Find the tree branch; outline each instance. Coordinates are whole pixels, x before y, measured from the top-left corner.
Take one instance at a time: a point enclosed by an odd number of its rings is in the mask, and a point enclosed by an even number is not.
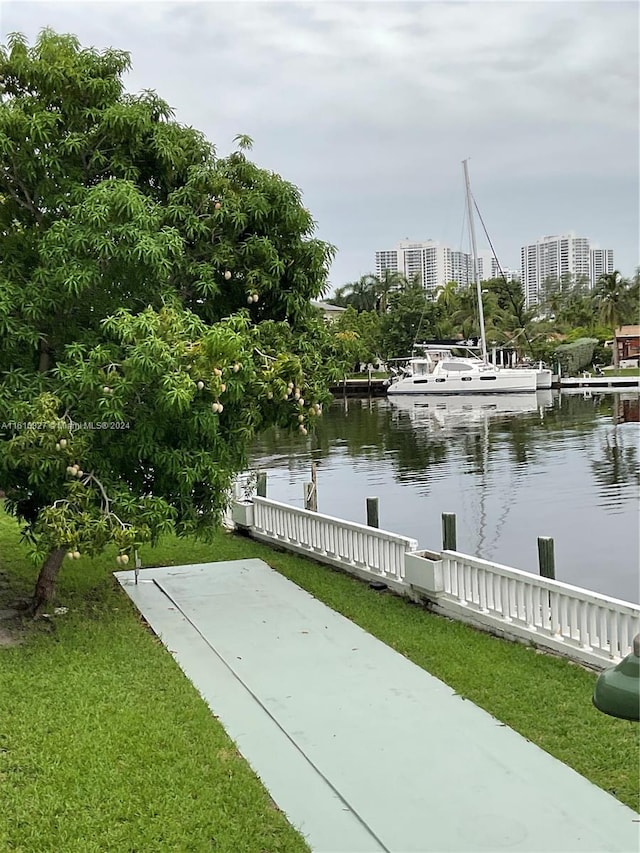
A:
[[[268,359],[273,361],[277,361],[277,358],[276,358],[264,353],[256,347],[254,347],[254,351],[263,358]]]
[[[94,474],[89,474],[80,481],[85,485],[87,485],[93,481],[97,485],[102,495],[104,504],[103,507],[103,511],[108,515],[112,515],[110,508],[110,500],[102,484]]]
[[[27,201],[19,196],[7,181],[4,183],[4,187],[13,199],[19,206],[33,214],[38,222],[41,223],[43,219],[41,212],[36,208],[27,193]],[[22,185],[20,188],[24,191]],[[13,177],[9,175],[6,177]]]
[[[36,219],[40,224],[43,220],[43,216],[36,204],[34,199],[31,196],[27,188],[17,175],[15,163],[12,158],[12,166],[13,168],[9,175],[22,192],[27,203],[24,207],[32,212]]]

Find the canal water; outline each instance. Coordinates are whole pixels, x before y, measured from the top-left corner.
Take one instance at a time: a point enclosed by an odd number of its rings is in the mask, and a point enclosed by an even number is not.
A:
[[[251,468],[268,470],[268,497],[297,506],[303,506],[304,483],[310,480],[311,461],[317,462],[318,512],[365,524],[367,496],[380,498],[380,527],[418,539],[420,548],[441,548],[441,512],[457,513],[458,550],[527,571],[538,572],[537,536],[554,537],[557,579],[629,601],[640,602],[640,451],[639,397],[637,393],[545,392],[535,394],[480,397],[337,399],[319,420],[316,432],[305,437],[275,428],[265,432],[255,444]]]

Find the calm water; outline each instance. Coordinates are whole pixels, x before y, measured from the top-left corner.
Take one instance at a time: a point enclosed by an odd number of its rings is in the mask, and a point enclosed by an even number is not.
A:
[[[638,393],[608,394],[540,392],[536,395],[515,395],[511,400],[455,397],[432,400],[353,399],[336,401],[320,420],[316,435],[304,437],[273,429],[263,435],[256,444],[251,467],[268,469],[268,496],[302,507],[304,483],[310,479],[311,460],[318,461],[318,511],[362,523],[366,522],[366,496],[380,498],[380,527],[416,538],[423,549],[441,547],[441,512],[457,513],[458,547],[461,551],[537,573],[537,535],[554,537],[557,579],[634,602],[640,601],[639,558],[640,529],[639,468],[640,433]]]

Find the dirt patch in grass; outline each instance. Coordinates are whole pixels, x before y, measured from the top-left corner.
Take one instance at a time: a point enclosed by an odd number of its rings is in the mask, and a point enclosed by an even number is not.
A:
[[[0,620],[0,647],[4,647],[17,645],[21,642],[21,638],[18,632],[5,627],[2,620]]]
[[[53,618],[62,615],[68,609],[51,606],[51,613],[44,614],[36,618],[29,615],[28,609],[30,598],[26,588],[18,587],[11,580],[7,573],[0,571],[0,648],[19,645],[33,635],[41,633],[50,633],[55,630],[55,623]]]
[[[20,641],[24,630],[23,621],[17,608],[17,603],[15,591],[12,587],[5,572],[0,572],[0,647],[17,645]]]

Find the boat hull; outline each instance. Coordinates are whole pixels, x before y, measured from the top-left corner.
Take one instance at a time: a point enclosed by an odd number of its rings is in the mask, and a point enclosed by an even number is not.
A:
[[[552,385],[552,377],[553,375],[551,370],[542,368],[536,371],[536,388],[545,390],[547,389],[551,389]]]
[[[418,377],[416,376],[404,377],[392,383],[387,390],[387,395],[391,396],[408,394],[415,395],[485,395],[524,393],[531,393],[537,390],[537,377],[535,371],[514,370],[462,377],[458,375]]]

